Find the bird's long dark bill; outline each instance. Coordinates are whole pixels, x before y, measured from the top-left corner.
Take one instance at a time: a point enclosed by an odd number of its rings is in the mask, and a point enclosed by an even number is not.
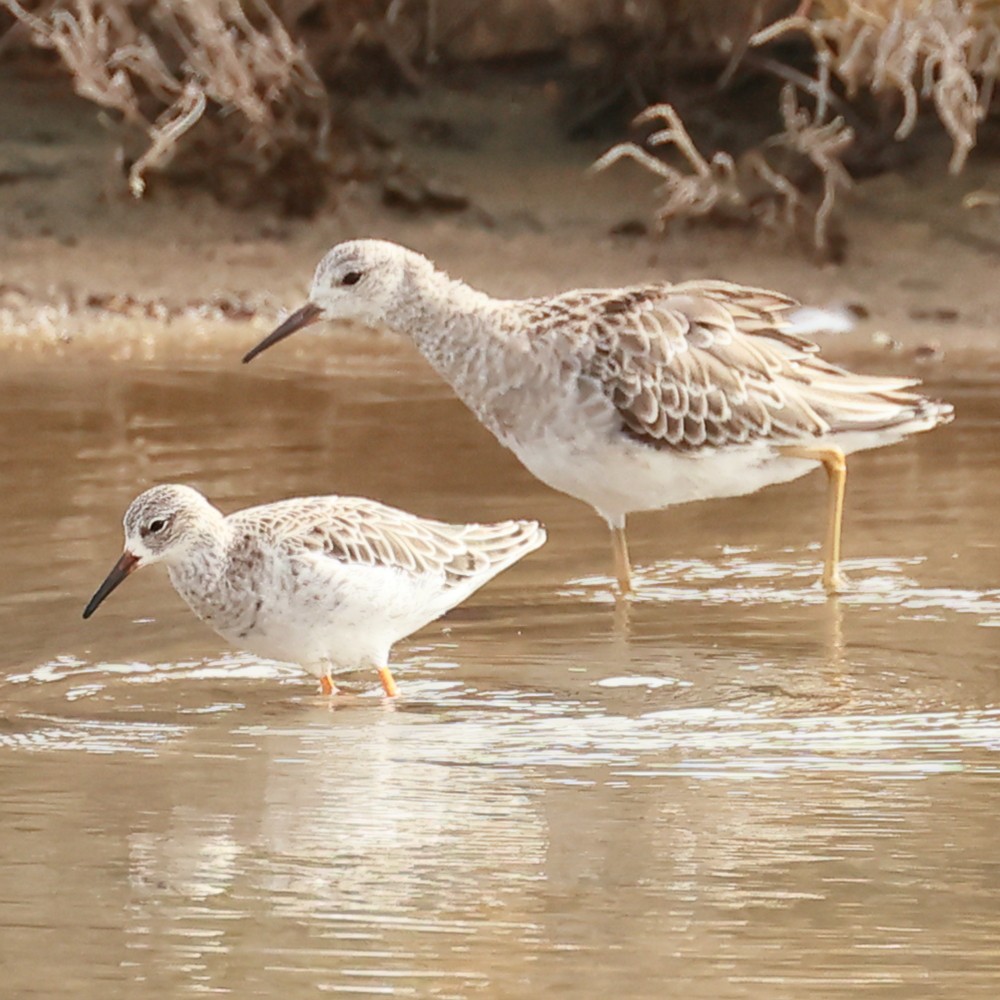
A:
[[[83,618],[88,619],[105,599],[136,567],[139,561],[138,557],[126,551],[122,555],[88,603],[83,613]]]
[[[312,303],[308,303],[289,315],[280,325],[242,358],[244,364],[253,360],[256,356],[293,333],[319,320],[321,316],[321,309]]]

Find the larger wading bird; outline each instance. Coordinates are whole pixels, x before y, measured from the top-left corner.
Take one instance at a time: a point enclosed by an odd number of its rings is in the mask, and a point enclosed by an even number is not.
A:
[[[448,276],[424,256],[387,241],[364,239],[339,243],[318,263],[308,300],[242,359],[246,362],[303,327],[321,320],[352,320],[407,336],[477,417],[541,481],[592,506],[611,528],[616,579],[623,594],[632,588],[625,527],[627,514],[698,500],[744,495],[803,475],[820,463],[829,475],[828,506],[823,585],[832,594],[846,586],[839,568],[847,454],[888,445],[952,419],[953,407],[908,391],[914,380],[858,375],[821,359],[816,345],[789,331],[787,318],[797,303],[780,293],[721,281],[706,280],[578,290],[537,298],[501,301]]]

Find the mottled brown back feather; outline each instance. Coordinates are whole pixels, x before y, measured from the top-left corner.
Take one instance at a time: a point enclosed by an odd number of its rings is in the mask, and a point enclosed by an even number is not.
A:
[[[347,563],[394,568],[413,574],[443,574],[448,585],[458,585],[537,546],[545,534],[536,522],[510,521],[488,524],[452,524],[424,519],[366,498],[318,497],[284,501],[235,513],[233,520],[251,519],[258,529],[269,529],[273,541],[286,544],[294,552],[313,552]]]
[[[788,314],[797,303],[780,293],[718,281],[694,281],[673,285],[654,285],[614,291],[578,291],[546,301],[547,314],[539,325],[550,330],[562,309],[578,323],[583,315],[591,318],[586,336],[593,346],[580,375],[597,383],[620,415],[625,433],[656,448],[695,454],[702,449],[745,444],[764,439],[779,444],[855,430],[875,430],[900,424],[924,415],[925,399],[904,390],[910,381],[858,376],[818,358],[815,344],[786,330]]]

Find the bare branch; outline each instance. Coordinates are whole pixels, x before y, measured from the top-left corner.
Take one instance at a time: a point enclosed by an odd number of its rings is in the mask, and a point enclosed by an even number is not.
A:
[[[737,203],[742,200],[736,180],[734,160],[728,154],[717,151],[708,162],[696,148],[675,109],[666,103],[649,107],[636,118],[634,124],[646,124],[656,119],[662,119],[667,126],[652,133],[647,141],[652,148],[673,145],[686,160],[693,173],[686,174],[634,143],[620,143],[603,154],[590,168],[595,171],[604,170],[624,157],[635,161],[662,179],[659,190],[664,197],[657,214],[661,225],[674,218],[703,216],[709,213],[722,201]]]
[[[201,118],[206,108],[206,98],[204,92],[195,83],[189,82],[176,102],[158,119],[149,132],[151,144],[144,154],[134,163],[129,172],[129,187],[134,197],[141,198],[145,189],[144,173],[148,170],[162,167],[172,156],[179,138]]]
[[[144,132],[150,145],[129,172],[129,185],[138,198],[145,189],[145,174],[170,163],[182,138],[208,112],[226,124],[229,146],[246,144],[261,165],[276,161],[283,148],[311,148],[320,159],[330,133],[326,93],[302,46],[295,42],[266,0],[245,0],[256,15],[252,20],[241,0],[156,0],[147,4],[103,3],[99,0],[59,0],[31,5],[22,0],[0,0],[39,45],[56,50],[72,75],[75,89],[83,96],[120,114],[123,120]]]
[[[993,0],[926,0],[918,4],[908,0],[840,0],[835,4],[827,1],[818,15],[786,17],[754,34],[750,44],[759,47],[792,32],[806,34],[814,46],[820,73],[819,122],[825,118],[824,100],[829,91],[823,72],[836,74],[851,95],[866,86],[872,93],[897,92],[903,101],[903,111],[894,138],[905,139],[915,128],[921,99],[930,99],[939,118],[954,143],[950,171],[959,172],[975,143],[978,126],[991,99],[1000,67],[1000,20]]]
[[[815,213],[813,242],[817,249],[826,250],[828,246],[827,229],[838,189],[849,189],[853,184],[840,159],[854,140],[854,131],[839,118],[824,124],[819,124],[819,111],[814,117],[798,105],[795,88],[787,83],[782,90],[780,105],[785,131],[771,140],[773,145],[782,145],[808,159],[819,170],[823,185],[823,197]]]

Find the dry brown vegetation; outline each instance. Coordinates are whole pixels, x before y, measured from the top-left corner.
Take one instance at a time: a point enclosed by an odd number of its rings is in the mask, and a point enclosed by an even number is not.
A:
[[[902,140],[912,133],[922,101],[930,101],[954,143],[950,169],[959,172],[975,143],[978,124],[988,114],[1000,65],[1000,6],[993,0],[819,0],[801,5],[802,12],[774,23],[751,37],[752,46],[764,46],[794,32],[804,34],[816,50],[817,83],[820,99],[832,92],[833,77],[841,82],[849,98],[865,90],[877,95],[899,96],[903,110],[894,137]]]
[[[729,153],[715,152],[709,162],[699,152],[675,109],[669,105],[653,105],[634,120],[639,127],[659,118],[666,124],[647,137],[645,145],[655,150],[672,145],[681,153],[691,173],[676,168],[636,143],[618,143],[594,163],[594,169],[603,170],[623,158],[633,159],[661,178],[662,200],[656,215],[661,228],[673,220],[714,215],[757,221],[769,228],[797,233],[805,219],[810,229],[810,242],[822,255],[830,252],[829,222],[837,191],[851,186],[851,177],[840,161],[841,152],[854,140],[852,131],[839,117],[819,126],[808,111],[799,106],[794,88],[787,84],[781,91],[781,110],[785,130],[769,139],[767,146],[786,150],[814,165],[822,181],[822,195],[816,203],[786,175],[770,163],[763,149],[753,149],[742,156],[739,165]]]
[[[874,104],[876,118],[896,119],[891,138],[899,142],[911,136],[923,106],[930,105],[952,140],[951,172],[959,172],[976,143],[978,126],[990,111],[1000,64],[1000,5],[994,0],[802,0],[792,14],[764,24],[766,4],[753,5],[739,32],[731,21],[713,37],[718,54],[729,53],[716,90],[722,94],[741,76],[769,74],[783,81],[779,102],[782,130],[736,156],[716,151],[708,162],[697,150],[673,107],[654,104],[635,121],[640,126],[659,115],[669,127],[653,132],[642,145],[631,142],[617,144],[595,164],[602,169],[624,157],[634,159],[660,178],[664,198],[657,215],[660,226],[685,217],[725,214],[735,206],[756,220],[801,232],[803,218],[809,217],[810,242],[821,255],[837,254],[829,233],[837,193],[852,185],[845,159],[855,140],[854,122],[864,119],[864,101]],[[658,155],[667,144],[677,148],[691,172],[669,165]],[[810,47],[811,75],[797,65],[803,42]]]
[[[236,191],[275,189],[289,212],[311,211],[323,195],[338,126],[328,95],[303,45],[294,39],[275,10],[263,0],[154,0],[129,4],[110,0],[0,0],[35,44],[54,51],[69,70],[78,94],[117,114],[123,126],[145,137],[145,148],[127,163],[129,187],[138,198],[145,190],[147,173],[163,169],[185,150],[187,162],[176,165],[180,171],[211,179],[218,193],[232,197]],[[311,5],[286,3],[284,12],[292,22]],[[356,26],[357,17],[346,16],[340,25],[345,40]]]
[[[649,169],[660,181],[659,225],[691,217],[724,217],[797,232],[824,257],[839,253],[835,206],[861,160],[867,170],[879,160],[877,147],[908,139],[924,110],[936,116],[952,141],[951,170],[961,170],[991,107],[1000,61],[1000,2],[993,0],[513,0],[491,6],[448,0],[0,0],[23,36],[58,55],[80,94],[112,112],[120,123],[130,186],[138,196],[155,171],[196,178],[225,199],[239,202],[271,194],[290,212],[309,213],[322,203],[333,180],[365,174],[373,131],[353,118],[351,97],[372,84],[420,90],[429,75],[460,62],[516,55],[544,59],[553,72],[576,78],[560,124],[575,133],[597,120],[649,105],[637,120],[641,141],[619,143],[597,162],[600,169],[627,157]]]

